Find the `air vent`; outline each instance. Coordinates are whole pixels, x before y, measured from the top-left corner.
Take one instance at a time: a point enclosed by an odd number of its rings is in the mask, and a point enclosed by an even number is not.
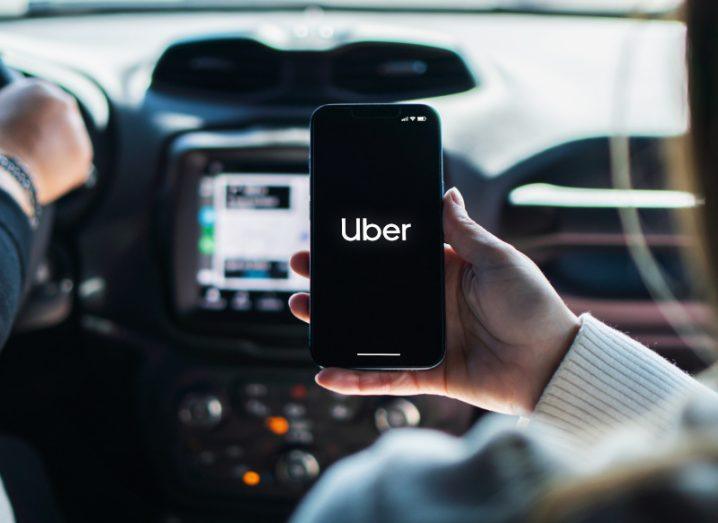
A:
[[[281,79],[282,61],[280,53],[256,41],[249,39],[227,38],[184,42],[176,44],[168,48],[161,57],[153,73],[153,89],[182,89],[208,93],[218,93],[232,95],[250,95],[267,93],[279,87]]]
[[[349,45],[337,51],[332,61],[331,77],[334,88],[356,95],[389,101],[422,97],[445,95],[469,90],[476,85],[472,75],[459,55],[452,51],[446,49],[420,45],[385,42],[366,42]]]
[[[508,190],[507,201],[502,213],[500,234],[535,260],[558,291],[564,296],[606,300],[649,300],[651,296],[626,246],[626,237],[618,211],[625,208],[634,208],[639,212],[644,240],[650,247],[678,299],[686,299],[694,297],[682,259],[687,242],[676,222],[673,210],[691,208],[698,203],[691,193],[667,189],[666,174],[661,142],[651,139],[632,139],[631,144],[631,166],[634,189],[619,189],[612,187],[610,153],[607,140],[595,139],[565,145],[530,160],[506,177],[516,176],[513,186]]]

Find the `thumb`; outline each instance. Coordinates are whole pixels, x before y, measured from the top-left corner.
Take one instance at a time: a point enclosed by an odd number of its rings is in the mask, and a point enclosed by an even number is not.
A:
[[[455,186],[444,195],[444,204],[443,219],[445,240],[463,260],[472,264],[481,266],[487,263],[495,263],[506,258],[509,245],[500,240],[474,221],[467,213],[462,195]]]

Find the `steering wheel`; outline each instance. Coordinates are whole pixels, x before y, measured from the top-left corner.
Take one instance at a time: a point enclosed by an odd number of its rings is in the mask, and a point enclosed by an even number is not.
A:
[[[21,306],[25,304],[26,300],[35,280],[35,276],[45,259],[53,227],[54,219],[54,208],[51,204],[43,207],[43,211],[33,237],[26,280],[24,286]],[[8,68],[0,55],[0,90],[21,77],[19,73]]]

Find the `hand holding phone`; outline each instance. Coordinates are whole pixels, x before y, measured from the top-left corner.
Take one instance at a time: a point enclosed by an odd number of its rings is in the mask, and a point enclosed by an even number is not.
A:
[[[535,264],[527,257],[508,244],[498,239],[472,220],[465,210],[463,199],[455,188],[444,196],[443,225],[446,242],[450,245],[445,246],[446,356],[441,365],[428,371],[370,372],[332,368],[321,370],[316,379],[321,386],[342,394],[388,395],[436,394],[455,398],[485,409],[512,414],[523,414],[531,411],[543,390],[574,338],[579,326],[579,320],[566,306]],[[291,298],[290,307],[295,316],[306,322],[310,322],[309,293],[298,293]],[[294,271],[309,278],[310,253],[301,251],[292,258],[291,265]]]

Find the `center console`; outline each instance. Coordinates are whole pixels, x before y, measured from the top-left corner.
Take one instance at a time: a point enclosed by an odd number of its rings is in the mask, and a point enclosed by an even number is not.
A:
[[[251,498],[271,498],[281,501],[295,500],[312,484],[327,467],[341,458],[365,448],[384,432],[401,427],[429,427],[460,435],[469,427],[475,416],[474,410],[466,405],[449,399],[431,396],[401,397],[364,397],[342,396],[325,390],[313,383],[314,370],[261,368],[246,370],[202,366],[188,370],[168,393],[167,425],[172,427],[169,437],[169,464],[181,492],[191,492],[208,500],[237,502]]]
[[[331,393],[314,384],[315,369],[308,356],[306,327],[288,313],[287,300],[292,292],[308,290],[308,281],[291,273],[287,263],[292,253],[309,247],[308,131],[301,129],[200,132],[179,136],[169,148],[166,202],[162,216],[167,238],[168,302],[173,325],[194,342],[187,352],[177,353],[175,362],[154,370],[147,386],[158,392],[158,400],[149,415],[159,468],[179,501],[214,508],[270,499],[290,507],[330,464],[371,444],[380,434],[398,427],[428,427],[459,435],[466,431],[478,414],[474,408],[452,400],[428,396],[405,397],[348,397]],[[230,351],[218,353],[205,350],[220,338]]]

